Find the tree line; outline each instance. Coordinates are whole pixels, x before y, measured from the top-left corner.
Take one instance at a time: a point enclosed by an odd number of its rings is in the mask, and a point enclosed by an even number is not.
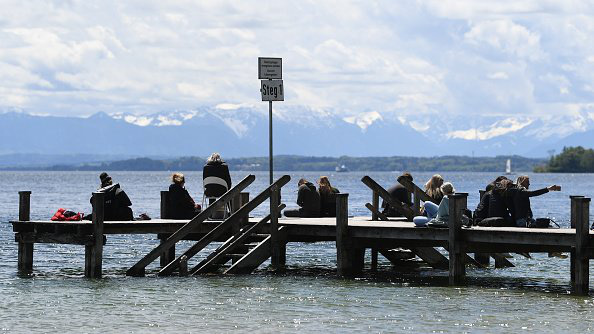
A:
[[[536,166],[534,170],[536,172],[563,173],[594,173],[594,150],[590,149],[586,149],[581,146],[575,147],[564,147],[560,154],[552,156],[546,165]]]
[[[319,157],[287,155],[274,156],[274,170],[293,171],[334,171],[337,166],[344,165],[350,171],[467,171],[482,172],[504,172],[507,159],[512,160],[512,170],[517,171],[532,171],[538,166],[546,163],[545,159],[528,158],[519,156],[477,157],[459,156],[423,157],[351,157],[347,156],[335,157]],[[193,156],[162,160],[147,158],[138,158],[107,162],[72,165],[58,165],[36,169],[67,171],[73,170],[88,171],[176,171],[201,170],[205,163],[206,158]],[[268,157],[227,158],[226,160],[231,170],[253,171],[267,171],[269,164]]]

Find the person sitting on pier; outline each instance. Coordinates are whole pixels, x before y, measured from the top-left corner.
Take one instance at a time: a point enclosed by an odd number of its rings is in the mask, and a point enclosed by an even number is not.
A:
[[[405,206],[412,207],[411,193],[403,186],[398,182],[386,190],[394,200],[401,202]],[[405,215],[391,206],[386,201],[382,201],[382,205],[381,206],[383,209],[382,213],[388,217],[401,217]],[[412,182],[413,178],[411,174],[406,172],[401,175],[401,177],[407,178],[407,179]]]
[[[323,217],[336,217],[336,195],[340,191],[336,188],[332,187],[329,180],[327,176],[321,176],[318,181],[320,198],[320,215]]]
[[[513,198],[513,203],[515,211],[515,222],[517,227],[525,227],[530,225],[534,220],[530,203],[530,197],[538,196],[549,192],[550,191],[560,191],[561,187],[557,185],[553,185],[540,189],[532,191],[528,190],[530,183],[529,176],[523,175],[518,177],[516,182],[517,186],[517,190]]]
[[[197,215],[201,210],[200,205],[195,203],[185,187],[185,176],[181,173],[173,173],[171,177],[172,183],[169,187],[169,190],[167,198],[167,208],[166,210],[168,218],[173,219],[191,219]]]
[[[104,221],[129,221],[133,220],[133,213],[130,207],[132,203],[127,195],[118,183],[114,184],[111,177],[106,172],[100,173],[101,187],[96,191],[105,193],[104,206]],[[92,203],[92,197],[91,199],[91,205]]]
[[[438,174],[434,174],[425,184],[425,192],[431,199],[434,204],[439,205],[443,196],[443,194],[440,187],[443,185],[444,181],[443,177]]]
[[[514,226],[513,219],[511,213],[509,202],[510,194],[515,186],[512,181],[506,178],[501,178],[500,181],[493,183],[493,187],[488,196],[488,211],[487,218],[501,218],[503,221],[499,223],[494,223],[498,226]]]
[[[479,204],[475,210],[473,215],[476,223],[480,222],[480,221],[489,217],[489,202],[492,194],[492,190],[494,189],[496,183],[500,182],[500,181],[508,178],[504,176],[499,176],[492,182],[487,185],[484,193],[482,193]]]
[[[455,193],[455,189],[452,183],[448,182],[444,182],[440,188],[442,193],[443,193],[443,197],[439,205],[435,211],[435,204],[431,202],[426,202],[425,209],[428,216],[424,218],[432,225],[435,226],[447,226],[449,222],[449,200],[448,196]],[[415,219],[419,218],[423,218],[423,216],[419,217],[415,217],[413,221],[418,224]]]
[[[284,213],[286,217],[320,217],[320,208],[321,204],[320,195],[314,184],[310,182],[303,178],[298,181],[298,188],[297,203],[300,207],[299,209],[285,210]]]

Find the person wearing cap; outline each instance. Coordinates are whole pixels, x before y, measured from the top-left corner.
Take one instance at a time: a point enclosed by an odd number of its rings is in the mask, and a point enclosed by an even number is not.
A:
[[[97,192],[101,192],[105,194],[104,207],[104,221],[126,221],[133,220],[133,213],[130,207],[132,204],[129,198],[119,184],[113,184],[112,178],[106,172],[102,172],[99,177],[101,182],[101,185]],[[92,203],[92,197],[91,199],[91,205]]]

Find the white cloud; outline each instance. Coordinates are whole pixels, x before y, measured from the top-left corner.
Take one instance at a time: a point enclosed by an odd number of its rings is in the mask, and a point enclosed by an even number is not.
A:
[[[298,2],[214,1],[103,1],[34,2],[4,0],[0,22],[0,108],[18,107],[35,113],[88,114],[99,111],[147,114],[162,110],[191,109],[198,105],[216,105],[218,109],[261,105],[256,65],[258,56],[283,57],[283,74],[286,90],[283,106],[302,105],[313,113],[321,109],[346,116],[359,114],[364,110],[375,110],[380,117],[407,117],[411,115],[447,115],[456,114],[517,116],[521,112],[533,116],[550,112],[558,104],[575,104],[593,102],[594,72],[594,11],[592,3],[579,1],[525,1],[421,0],[413,2],[378,1],[370,3],[351,1]],[[418,121],[406,123],[418,130],[426,129],[429,123]],[[370,119],[364,118],[353,122],[366,126]],[[233,123],[233,127],[241,134],[241,125]],[[569,109],[563,108],[559,112],[570,113]],[[142,125],[149,121],[137,118]],[[175,123],[176,119],[162,122]]]

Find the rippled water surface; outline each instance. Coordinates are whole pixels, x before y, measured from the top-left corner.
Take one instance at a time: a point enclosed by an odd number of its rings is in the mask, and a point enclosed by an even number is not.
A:
[[[95,280],[83,278],[84,250],[82,246],[36,244],[33,275],[19,278],[16,268],[17,248],[9,221],[18,218],[18,190],[32,190],[32,219],[49,219],[58,207],[90,212],[89,196],[97,186],[98,176],[93,172],[0,172],[0,332],[229,332],[275,332],[279,331],[370,332],[505,332],[536,329],[540,332],[581,332],[594,330],[594,298],[569,296],[569,259],[548,258],[546,254],[535,254],[531,260],[514,255],[515,268],[482,270],[467,268],[468,286],[456,288],[447,286],[447,272],[418,267],[394,268],[380,256],[380,271],[372,274],[367,269],[361,278],[344,280],[336,277],[336,253],[334,243],[309,243],[289,244],[287,250],[288,273],[279,276],[268,272],[266,263],[255,274],[235,277],[212,276],[155,278],[153,274],[158,264],[153,262],[146,278],[127,278],[124,271],[159,242],[152,235],[127,235],[109,236],[104,252],[104,279]],[[556,183],[563,186],[563,192],[547,194],[532,200],[534,215],[554,217],[562,226],[567,226],[569,218],[569,195],[592,196],[592,175],[544,174],[531,177],[531,187],[537,188]],[[169,172],[112,172],[112,178],[121,184],[132,200],[135,214],[145,212],[154,218],[159,216],[159,191],[167,189]],[[350,215],[367,215],[365,204],[371,200],[371,192],[359,181],[365,173],[329,174],[332,184],[348,194]],[[460,191],[469,192],[468,207],[475,207],[478,200],[478,190],[497,175],[490,173],[441,173]],[[319,173],[290,173],[292,180],[282,191],[283,202],[293,206],[296,198],[295,182],[302,176],[315,181]],[[200,173],[186,172],[189,192],[199,201]],[[253,195],[264,189],[268,179],[267,173],[256,173],[256,180],[248,190]],[[396,179],[397,173],[367,173],[387,188]],[[429,179],[430,173],[413,173],[416,181]],[[235,182],[248,174],[236,171],[232,176]],[[263,205],[253,213],[258,217],[267,211]],[[177,250],[189,247],[191,243],[183,242]]]

